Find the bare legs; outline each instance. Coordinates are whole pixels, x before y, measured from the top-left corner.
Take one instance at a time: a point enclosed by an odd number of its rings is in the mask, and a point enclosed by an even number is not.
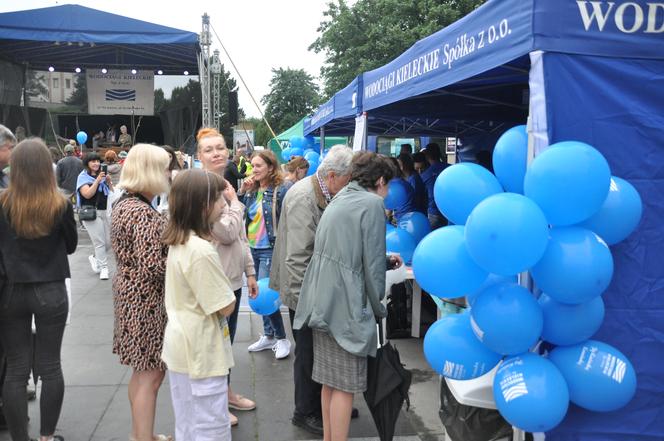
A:
[[[138,371],[134,370],[128,386],[128,392],[132,416],[132,428],[131,439],[137,441],[153,441],[154,436],[153,432],[154,428],[156,401],[159,388],[164,378],[165,372],[160,370],[142,371]]]
[[[339,390],[323,384],[321,394],[321,400],[324,435],[324,441],[346,441],[348,437],[354,394]]]

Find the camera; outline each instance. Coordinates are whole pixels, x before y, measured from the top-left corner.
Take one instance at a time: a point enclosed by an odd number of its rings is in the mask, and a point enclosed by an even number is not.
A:
[[[107,164],[102,164],[101,167],[101,172],[106,173],[107,175],[108,166]]]

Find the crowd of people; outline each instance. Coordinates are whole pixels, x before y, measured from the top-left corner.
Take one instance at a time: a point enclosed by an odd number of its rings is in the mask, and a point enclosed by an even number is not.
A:
[[[72,198],[81,222],[95,247],[89,263],[102,280],[109,278],[109,253],[113,252],[117,265],[112,285],[115,318],[113,349],[121,364],[133,368],[128,390],[132,419],[130,441],[168,441],[170,436],[153,434],[157,395],[167,370],[175,419],[175,435],[177,440],[228,440],[238,420],[232,412],[254,410],[258,404],[230,387],[233,348],[243,285],[252,299],[259,295],[257,279],[270,278],[270,287],[278,291],[289,313],[295,339],[293,424],[329,440],[346,440],[351,418],[358,413],[352,406],[354,394],[366,390],[367,358],[376,352],[376,319],[384,316],[385,272],[403,264],[399,256],[386,256],[384,199],[391,179],[401,177],[412,186],[412,207],[427,212],[434,228],[445,222],[434,207],[432,182],[445,165],[435,144],[425,149],[426,170],[417,173],[418,157],[403,149],[397,161],[372,152],[355,153],[341,145],[329,149],[314,174],[306,176],[309,165],[304,158],[294,158],[283,169],[272,151],[256,151],[249,160],[241,154],[231,158],[223,137],[216,129],[202,128],[197,135],[197,156],[203,168],[183,170],[174,150],[147,144],[133,145],[120,168],[113,152],[102,158],[92,151],[79,160],[70,148],[54,168],[48,147],[37,137],[18,142],[8,129],[0,125],[0,187],[6,188],[0,195],[0,339],[7,365],[2,391],[5,418],[13,441],[28,441],[26,390],[34,350],[34,371],[42,382],[40,401],[40,441],[64,440],[54,433],[65,391],[59,354],[69,305],[64,281],[71,276],[66,256],[75,252],[78,236]],[[251,352],[271,350],[278,361],[288,358],[292,349],[280,311],[263,318],[263,334],[246,349]],[[30,324],[35,317],[37,349],[31,347]]]

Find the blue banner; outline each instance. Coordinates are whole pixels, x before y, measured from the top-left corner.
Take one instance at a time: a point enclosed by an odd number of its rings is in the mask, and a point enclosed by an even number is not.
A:
[[[615,58],[641,58],[662,59],[664,55],[664,2],[648,0],[618,0],[604,1],[546,0],[535,2],[533,22],[536,48],[547,51],[604,56]]]
[[[316,129],[324,125],[330,121],[334,118],[335,104],[335,95],[325,103],[321,105],[311,117],[304,120],[303,131],[305,135]]]
[[[514,0],[501,0],[488,2],[469,15],[434,34],[419,41],[393,61],[378,69],[365,73],[363,77],[363,110],[366,111],[443,87],[473,76],[499,66],[528,53],[532,48],[533,41],[531,25],[532,9],[532,1]]]
[[[335,119],[347,117],[353,117],[362,112],[362,96],[360,92],[362,80],[361,76],[358,76],[349,84],[344,88],[335,94],[335,104],[334,117]]]

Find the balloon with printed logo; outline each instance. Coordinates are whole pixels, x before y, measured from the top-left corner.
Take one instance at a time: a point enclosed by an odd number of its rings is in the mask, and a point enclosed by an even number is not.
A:
[[[589,340],[585,342],[570,346],[561,346],[556,348],[549,354],[549,358],[559,369],[566,381],[569,388],[570,400],[577,405],[588,410],[602,412],[614,411],[623,407],[632,399],[636,391],[637,382],[635,370],[628,358],[620,351],[608,344],[594,340]]]
[[[289,147],[285,148],[284,148],[281,153],[281,157],[284,162],[288,162],[290,160],[291,154],[291,148]]]
[[[465,313],[449,315],[435,322],[429,329],[424,338],[423,349],[425,357],[428,363],[435,372],[448,378],[459,380],[467,380],[481,376],[493,369],[501,359],[500,355],[489,350],[476,339],[472,331],[470,323],[470,314]]]
[[[87,141],[88,137],[87,133],[83,131],[79,131],[76,135],[76,138],[79,144],[82,145]]]
[[[638,192],[633,185],[623,179],[613,176],[611,179],[610,190],[604,202],[598,211],[588,219],[582,222],[580,225],[591,230],[601,237],[608,245],[613,245],[627,238],[636,228],[641,218],[642,212],[642,201]]]
[[[386,251],[389,253],[398,253],[406,264],[410,264],[412,262],[413,254],[417,245],[416,241],[412,235],[403,229],[396,228],[386,233]]]
[[[388,184],[388,192],[384,200],[385,209],[393,210],[401,206],[407,202],[409,194],[413,192],[412,187],[409,189],[410,184],[406,181],[400,178],[394,178]]]
[[[548,226],[546,218],[539,207],[531,200],[521,195],[514,193],[501,193],[489,197],[478,204],[473,210],[468,218],[465,231],[466,243],[469,253],[476,263],[488,272],[506,276],[517,274],[528,269],[538,262],[546,249],[548,238]]]
[[[489,287],[502,283],[514,284],[518,283],[518,278],[516,275],[508,276],[503,276],[491,273],[489,273],[487,277],[483,283],[474,291],[466,294],[466,298],[467,304],[472,307],[478,295]]]
[[[460,163],[447,167],[437,178],[434,185],[434,197],[437,207],[448,220],[457,225],[464,225],[471,212],[479,202],[494,194],[502,193],[503,189],[494,175],[482,166],[472,163]]]
[[[541,208],[550,224],[554,226],[567,226],[581,222],[589,218],[599,210],[606,198],[609,191],[611,175],[609,165],[601,153],[590,145],[576,141],[567,141],[554,144],[537,156],[528,168],[524,182],[524,194],[535,202]]]
[[[505,191],[522,194],[524,193],[524,181],[527,165],[528,139],[525,125],[519,125],[507,130],[498,140],[495,145],[492,156],[492,162],[495,175]]]
[[[545,294],[541,294],[538,301],[543,313],[543,320],[542,339],[555,345],[573,345],[585,341],[594,335],[600,327],[603,321],[605,312],[604,303],[600,295],[591,300],[580,304],[570,305],[558,302]]]
[[[604,241],[592,231],[579,227],[562,227],[551,229],[549,243],[544,254],[538,263],[532,267],[531,272],[533,278],[539,288],[548,295],[559,302],[569,304],[577,304],[586,302],[600,295],[608,286],[611,281],[613,273],[613,260],[610,250]]]
[[[474,333],[480,341],[493,351],[505,355],[515,355],[528,351],[540,338],[543,325],[543,316],[540,306],[528,290],[518,285],[502,283],[490,287],[479,294],[473,304],[471,311],[471,321]]]
[[[260,315],[266,316],[270,315],[279,310],[281,302],[278,292],[270,288],[269,287],[269,278],[264,278],[257,281],[258,289],[258,295],[254,298],[249,298],[248,302],[251,309],[256,313]]]
[[[511,425],[528,432],[546,432],[556,427],[564,418],[568,410],[570,393],[564,378],[556,366],[550,361],[538,355],[531,353],[524,353],[504,361],[498,369],[493,382],[493,392],[496,405],[500,413]]]
[[[487,278],[487,272],[477,265],[468,253],[464,236],[464,227],[451,225],[433,231],[421,240],[413,255],[413,270],[414,276],[421,288],[430,294],[445,298],[454,298],[463,296],[476,290]]]
[[[399,218],[398,227],[407,231],[414,237],[418,244],[425,236],[431,232],[431,228],[427,216],[420,212],[411,212],[403,215]]]

